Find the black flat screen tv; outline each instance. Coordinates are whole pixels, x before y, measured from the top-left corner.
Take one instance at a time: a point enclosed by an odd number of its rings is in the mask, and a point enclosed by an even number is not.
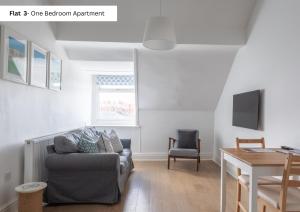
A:
[[[260,96],[260,90],[256,90],[254,91],[248,92],[234,95],[233,98],[233,114],[232,125],[235,126],[247,128],[252,129],[258,129],[259,121]]]

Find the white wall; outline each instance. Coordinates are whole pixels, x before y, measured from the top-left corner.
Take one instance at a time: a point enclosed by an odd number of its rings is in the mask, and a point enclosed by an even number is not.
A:
[[[63,63],[62,92],[57,92],[14,83],[8,81],[0,80],[0,211],[16,199],[14,188],[23,182],[23,165],[24,161],[23,154],[24,140],[30,138],[44,135],[75,128],[88,124],[90,116],[90,77],[79,71],[65,58],[64,51],[55,45],[55,39],[50,25],[46,23],[1,23],[9,26],[18,32],[26,36],[43,47],[54,52],[59,56],[64,58]],[[7,0],[6,3],[15,3]],[[6,4],[2,0],[1,3]],[[27,3],[33,3],[28,1]]]
[[[249,31],[249,39],[246,46],[241,48],[236,58],[215,112],[215,133],[214,158],[219,161],[219,147],[233,147],[235,137],[250,137],[252,138],[264,136],[266,140],[266,145],[272,147],[277,147],[284,145],[300,148],[299,144],[300,134],[299,128],[300,124],[300,100],[299,95],[300,85],[299,81],[300,77],[300,62],[299,58],[300,52],[300,21],[299,17],[300,1],[296,0],[259,0]],[[263,130],[258,131],[235,127],[231,125],[232,117],[232,95],[238,93],[252,90],[259,89],[264,90],[263,99]]]
[[[201,140],[201,154],[202,158],[208,159],[212,158],[213,146],[214,110],[216,106],[239,46],[178,45],[173,51],[152,51],[139,47],[137,50],[137,68],[139,119],[138,127],[115,127],[121,137],[132,139],[132,147],[135,159],[166,159],[168,148],[168,137],[177,137],[176,133],[177,129],[198,129]],[[88,72],[91,63],[90,61],[84,64]],[[99,63],[98,70],[103,72],[104,66]]]
[[[133,158],[139,160],[167,160],[168,144],[168,138],[171,137],[177,138],[176,129],[198,129],[201,140],[201,159],[211,159],[213,150],[213,139],[214,113],[211,111],[195,111],[173,110],[139,110],[139,126],[135,127],[113,127],[117,132],[121,138],[130,138],[132,142]],[[103,130],[110,130],[112,127],[100,127]]]
[[[199,129],[199,136],[201,139],[201,154],[202,158],[206,159],[212,157],[213,140],[213,129],[214,115],[212,111],[196,111],[174,110],[140,110],[141,141],[141,145],[140,149],[142,154],[136,154],[142,158],[143,154],[147,158],[152,159],[164,157],[166,159],[168,148],[168,138],[171,137],[177,138],[176,129]]]
[[[174,51],[161,52],[142,49],[138,49],[137,54],[138,90],[139,116],[139,128],[135,129],[136,134],[135,138],[140,138],[140,140],[133,140],[133,144],[134,154],[137,159],[166,159],[168,148],[168,140],[169,136],[176,137],[176,129],[198,129],[200,138],[202,139],[201,150],[203,158],[212,158],[214,110],[226,80],[229,71],[238,48],[237,46],[201,46],[179,45]]]

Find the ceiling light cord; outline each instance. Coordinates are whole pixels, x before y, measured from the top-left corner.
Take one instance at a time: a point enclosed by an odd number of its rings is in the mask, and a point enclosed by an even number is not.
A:
[[[160,0],[160,16],[162,16],[162,0]]]

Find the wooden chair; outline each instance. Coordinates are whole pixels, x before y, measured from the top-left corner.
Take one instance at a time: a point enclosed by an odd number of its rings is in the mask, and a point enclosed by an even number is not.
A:
[[[293,155],[288,153],[286,160],[283,175],[282,181],[281,185],[260,185],[258,188],[258,199],[262,206],[261,209],[262,212],[266,212],[266,210],[270,210],[280,212],[288,212],[295,211],[300,212],[300,182],[299,178],[300,172],[300,156]],[[298,177],[296,181],[295,176],[299,176]]]
[[[237,169],[237,178],[238,176],[237,183],[237,197],[236,208],[236,212],[240,212],[241,208],[243,212],[247,212],[247,211],[244,205],[242,204],[241,199],[241,192],[242,186],[246,189],[248,190],[249,184],[249,175],[243,174],[241,173],[241,169]],[[265,143],[264,138],[258,139],[244,139],[236,138],[236,148],[240,150],[241,145],[257,145],[262,148],[265,148]],[[271,176],[268,176],[264,177],[260,177],[258,180],[258,185],[278,185],[282,182],[280,180]]]
[[[176,159],[176,158],[195,159],[196,159],[196,168],[197,172],[199,170],[200,156],[200,144],[201,140],[198,138],[199,132],[196,130],[178,130],[178,136],[183,138],[185,134],[191,134],[186,137],[189,138],[184,140],[186,141],[180,140],[187,146],[179,147],[175,147],[175,143],[181,142],[180,141],[170,137],[169,139],[168,158],[168,169],[170,169],[170,159],[173,158],[175,163]],[[194,136],[189,136],[192,134]]]

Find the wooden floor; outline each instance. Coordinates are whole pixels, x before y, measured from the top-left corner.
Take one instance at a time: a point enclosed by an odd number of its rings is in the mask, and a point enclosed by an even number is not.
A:
[[[199,172],[195,172],[196,164],[192,161],[177,161],[175,164],[171,162],[171,170],[167,170],[167,162],[135,162],[135,168],[131,175],[121,201],[115,205],[77,205],[57,206],[45,207],[43,212],[195,212],[219,212],[220,186],[220,169],[216,164],[211,161],[201,161]],[[227,194],[227,212],[233,212],[235,207],[236,184],[233,178],[228,175]]]

